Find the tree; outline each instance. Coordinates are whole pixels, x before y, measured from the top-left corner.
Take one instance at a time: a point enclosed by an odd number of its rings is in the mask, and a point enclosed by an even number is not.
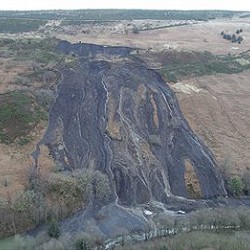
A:
[[[61,233],[60,232],[60,228],[56,219],[54,219],[54,218],[50,220],[49,225],[47,231],[48,235],[52,238],[54,238],[58,239]]]
[[[230,181],[229,183],[230,191],[231,192],[233,196],[237,196],[241,195],[243,191],[244,185],[241,179],[242,178],[237,177],[233,177]]]
[[[168,249],[167,246],[163,246],[159,249],[162,250],[167,250]]]
[[[139,32],[139,28],[135,26],[134,26],[132,30],[132,31],[134,34],[138,34]]]
[[[238,42],[237,41],[237,39],[235,34],[233,34],[232,37],[232,43]]]
[[[83,233],[82,233],[78,235],[75,240],[75,244],[76,250],[89,250],[93,249],[94,245],[94,241],[92,240],[94,240],[93,236],[91,237],[90,235]]]
[[[237,40],[239,44],[243,41],[243,37],[241,36],[239,36]]]
[[[106,174],[102,173],[99,171],[95,171],[94,174],[92,183],[93,185],[93,193],[94,193],[96,198],[101,201],[104,201],[109,199],[111,195],[112,194],[108,177]]]

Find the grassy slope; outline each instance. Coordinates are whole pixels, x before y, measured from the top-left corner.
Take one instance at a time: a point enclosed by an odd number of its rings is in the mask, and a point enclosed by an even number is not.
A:
[[[18,91],[15,91],[0,95],[0,130],[0,142],[7,144],[11,143],[18,139],[17,143],[21,145],[26,144],[30,139],[28,136],[33,127],[37,125],[41,120],[46,120],[47,118],[46,112],[37,104],[32,96],[24,92]]]
[[[117,250],[135,250],[139,249],[150,250],[184,250],[188,249],[203,250],[207,249],[212,250],[237,250],[235,249],[244,250],[248,250],[250,242],[250,236],[249,232],[236,232],[232,231],[228,232],[201,232],[197,232],[183,233],[170,237],[158,239],[144,243],[134,245],[130,246],[118,247]]]

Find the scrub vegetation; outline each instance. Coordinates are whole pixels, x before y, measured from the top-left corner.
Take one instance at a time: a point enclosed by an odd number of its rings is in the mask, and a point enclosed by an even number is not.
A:
[[[220,56],[214,55],[209,52],[179,52],[167,52],[165,56],[171,58],[165,66],[163,62],[163,66],[158,70],[168,82],[175,82],[192,77],[198,76],[211,75],[215,75],[219,73],[230,74],[234,74],[242,72],[245,70],[250,69],[250,56],[249,52],[242,53],[239,55],[230,55]]]

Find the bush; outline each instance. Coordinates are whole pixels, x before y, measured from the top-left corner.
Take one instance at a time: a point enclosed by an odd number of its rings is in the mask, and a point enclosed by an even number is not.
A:
[[[92,191],[92,187],[93,173],[88,171],[78,170],[73,173],[73,177],[76,178],[78,185],[81,190],[82,193],[84,197],[85,202],[89,197]]]
[[[178,80],[175,74],[171,72],[167,74],[167,80],[172,83],[177,83]]]
[[[9,205],[7,200],[3,197],[0,196],[0,209],[3,208],[5,208]]]
[[[138,34],[139,32],[139,28],[135,26],[134,26],[132,30],[133,34]]]
[[[162,250],[168,250],[167,246],[163,246],[159,249]]]
[[[87,171],[82,171],[80,170],[73,173],[73,175],[77,180],[79,186],[83,194],[85,199],[89,199],[91,195],[93,195],[99,200],[105,201],[109,198],[111,194],[111,190],[109,180],[107,175],[102,173],[99,171],[93,171],[95,172]]]
[[[67,175],[52,173],[48,181],[48,191],[52,198],[63,203],[67,206],[71,206],[77,203],[82,200],[82,197],[81,190],[77,182],[77,180],[70,176],[65,176]]]
[[[95,195],[95,196],[98,200],[102,200],[102,201],[106,200],[110,197],[111,193],[111,190],[109,180],[107,175],[100,172],[100,171],[96,171],[94,172],[93,183],[93,187]]]
[[[234,177],[230,180],[229,185],[230,191],[233,196],[237,196],[241,195],[243,191],[244,185],[241,179],[242,178],[236,177]]]
[[[78,235],[76,239],[75,244],[76,250],[88,250],[92,249],[94,245],[92,240],[91,237],[85,234],[81,234],[83,235]]]
[[[50,220],[49,225],[47,231],[48,235],[52,238],[54,238],[58,239],[60,235],[60,230],[57,220],[53,219],[51,219],[51,222]]]
[[[80,240],[76,242],[76,250],[86,250],[90,249],[87,242],[82,240]]]
[[[25,191],[23,191],[16,194],[12,199],[11,203],[11,207],[13,210],[18,212],[31,211],[35,204],[35,194],[33,191],[29,190]]]

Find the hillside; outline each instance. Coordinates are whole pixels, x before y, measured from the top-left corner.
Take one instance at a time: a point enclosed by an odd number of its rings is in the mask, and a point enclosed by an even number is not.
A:
[[[101,238],[111,237],[148,230],[163,225],[163,221],[169,220],[180,223],[183,214],[206,208],[245,205],[249,204],[249,198],[245,196],[241,199],[228,199],[224,197],[250,195],[249,145],[250,141],[249,91],[250,61],[249,47],[250,43],[249,17],[244,12],[179,12],[125,11],[99,10],[96,19],[93,11],[78,11],[4,12],[1,18],[0,43],[0,192],[0,237],[22,232],[42,225],[29,233],[35,236],[45,229],[52,230],[52,239],[57,229],[64,235],[77,235],[91,228],[93,234]],[[237,29],[241,29],[242,41],[233,43],[223,38],[221,31],[231,34],[236,34]],[[246,229],[241,223],[242,215],[248,212],[240,210],[236,226]]]

